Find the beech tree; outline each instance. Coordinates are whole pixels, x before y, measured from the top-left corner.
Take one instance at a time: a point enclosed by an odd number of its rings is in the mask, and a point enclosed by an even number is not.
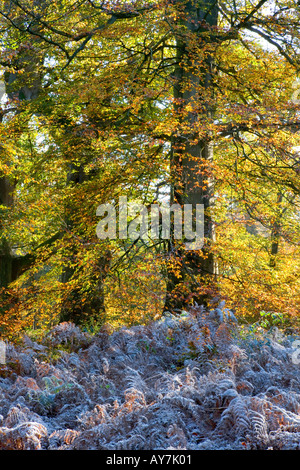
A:
[[[250,278],[255,270],[250,248],[242,263],[238,258],[244,250],[244,230],[249,220],[265,229],[263,239],[259,239],[267,254],[271,286],[280,255],[280,243],[283,248],[283,258],[290,249],[298,259],[297,243],[299,190],[297,153],[299,121],[295,86],[299,64],[299,7],[296,1],[236,1],[200,0],[126,1],[100,2],[89,0],[72,4],[68,1],[34,3],[14,0],[0,3],[1,24],[3,31],[1,62],[6,71],[8,102],[4,108],[3,132],[5,141],[2,162],[12,182],[17,170],[9,162],[10,130],[14,130],[14,144],[25,159],[18,158],[19,180],[11,191],[20,200],[31,195],[35,207],[40,196],[47,223],[40,213],[35,235],[30,235],[23,248],[23,269],[32,270],[32,260],[41,267],[51,263],[62,270],[64,319],[78,320],[81,316],[104,308],[102,287],[108,271],[121,263],[111,263],[112,259],[124,260],[124,254],[134,253],[138,244],[97,240],[95,230],[97,205],[106,202],[117,203],[120,194],[139,199],[148,205],[155,201],[160,187],[169,186],[170,204],[204,204],[204,244],[200,250],[184,250],[185,238],[179,241],[172,235],[167,245],[161,244],[161,268],[167,279],[166,309],[175,310],[195,301],[208,304],[225,293],[235,301],[245,282],[240,282],[240,268]],[[224,225],[229,210],[235,222],[227,234]],[[15,225],[20,212],[18,206],[9,211]],[[298,264],[295,260],[293,286],[298,289]],[[235,245],[236,255],[233,265],[229,255]],[[5,274],[2,283],[5,288],[12,278]],[[20,246],[25,238],[13,235],[13,239]],[[28,207],[23,213],[30,219],[32,215]],[[53,198],[53,206],[47,202],[50,194]]]

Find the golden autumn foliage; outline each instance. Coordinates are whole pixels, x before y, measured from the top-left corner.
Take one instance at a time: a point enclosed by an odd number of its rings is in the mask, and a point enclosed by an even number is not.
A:
[[[71,2],[67,0],[31,3],[27,0],[0,2],[1,43],[0,57],[6,94],[2,97],[0,115],[0,226],[1,234],[0,271],[1,300],[0,335],[15,338],[25,327],[44,328],[63,320],[69,320],[96,328],[104,322],[134,324],[156,318],[174,301],[175,309],[201,301],[208,307],[215,297],[225,298],[240,320],[257,321],[261,311],[278,312],[283,315],[286,325],[296,325],[299,312],[300,276],[299,174],[300,168],[299,107],[297,74],[299,67],[299,6],[294,0],[258,1],[167,0],[157,1],[95,1]],[[118,210],[118,200],[123,196],[148,206],[156,202],[204,204],[204,248],[189,254],[181,248],[183,240],[149,240],[99,239],[96,233],[98,205],[110,203]]]

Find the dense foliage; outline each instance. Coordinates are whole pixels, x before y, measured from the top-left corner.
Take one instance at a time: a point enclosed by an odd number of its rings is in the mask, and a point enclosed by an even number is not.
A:
[[[296,326],[300,296],[299,207],[299,107],[297,74],[299,69],[299,6],[295,0],[225,1],[202,0],[122,1],[41,1],[0,1],[1,46],[0,57],[6,92],[1,101],[0,206],[1,251],[0,258],[1,309],[0,318],[1,336],[12,338],[25,328],[47,327],[63,320],[83,324],[92,331],[106,321],[129,324],[144,323],[167,309],[179,309],[196,302],[209,305],[217,298],[225,298],[239,318],[255,322],[263,311],[286,326]],[[159,202],[204,204],[205,214],[203,249],[193,252],[182,249],[184,240],[128,239],[98,239],[96,229],[99,219],[95,213],[99,204],[112,203],[119,212],[119,198],[125,196],[130,201],[138,201],[146,205]]]

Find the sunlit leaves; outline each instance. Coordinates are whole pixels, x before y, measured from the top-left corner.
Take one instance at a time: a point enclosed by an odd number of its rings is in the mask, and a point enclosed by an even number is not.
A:
[[[127,324],[138,322],[138,309],[129,307],[140,303],[143,319],[148,318],[149,299],[155,299],[161,288],[161,274],[167,270],[180,279],[188,297],[190,285],[183,276],[181,260],[167,254],[157,261],[153,252],[149,256],[145,245],[143,258],[134,244],[130,247],[118,241],[99,241],[96,236],[96,210],[99,204],[108,202],[116,205],[120,195],[149,204],[157,197],[160,183],[166,185],[168,199],[172,180],[188,174],[199,190],[206,191],[212,178],[215,186],[205,214],[214,218],[216,236],[211,248],[219,263],[216,279],[221,291],[246,316],[255,316],[261,308],[279,310],[289,315],[297,312],[295,299],[299,294],[299,159],[296,149],[299,145],[299,104],[295,98],[299,44],[298,9],[294,1],[219,1],[218,24],[207,24],[203,8],[213,2],[199,2],[198,11],[192,2],[71,1],[33,2],[23,1],[0,2],[2,37],[1,62],[10,79],[7,102],[2,106],[0,175],[9,178],[14,188],[14,204],[1,206],[1,233],[9,242],[12,250],[19,255],[31,254],[35,261],[10,288],[16,290],[12,316],[37,322],[57,321],[61,308],[77,309],[85,319],[91,314],[92,297],[100,297],[104,279],[110,291],[107,302],[117,321],[125,310]],[[213,143],[214,158],[206,161],[190,151],[201,141]],[[193,163],[190,173],[178,165],[170,171],[170,156],[178,152],[178,160]],[[213,292],[214,286],[202,284],[203,280],[195,275],[194,287]],[[35,98],[25,96],[33,82],[39,88]],[[113,262],[109,269],[103,265],[105,259]],[[166,251],[166,246],[159,246],[158,253]],[[276,251],[276,263],[272,258],[272,249]],[[147,274],[147,263],[153,267]],[[67,271],[67,282],[61,282]]]

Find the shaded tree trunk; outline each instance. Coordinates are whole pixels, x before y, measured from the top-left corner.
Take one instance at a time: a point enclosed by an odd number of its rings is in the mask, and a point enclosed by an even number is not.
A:
[[[17,114],[19,111],[19,102],[26,100],[32,100],[38,97],[42,84],[42,77],[40,72],[40,68],[42,64],[42,58],[38,47],[39,43],[39,38],[35,36],[34,40],[28,41],[19,47],[17,51],[13,50],[17,54],[13,54],[10,60],[10,68],[16,70],[16,73],[10,72],[5,72],[4,76],[7,95],[11,103],[15,105],[14,110]],[[7,287],[9,283],[16,279],[27,266],[27,262],[31,261],[30,257],[15,256],[12,252],[8,242],[2,235],[1,237],[0,260],[0,286]],[[0,176],[0,204],[9,207],[13,206],[15,185],[7,176]],[[24,19],[21,15],[16,21],[16,24],[22,25]],[[3,220],[0,220],[0,232],[3,227]],[[1,121],[2,119],[5,111],[1,113]],[[10,51],[8,50],[8,56]]]
[[[280,213],[274,223],[271,232],[271,248],[270,259],[269,263],[270,267],[275,268],[276,266],[276,259],[278,254],[279,248],[279,244],[281,228],[281,220],[280,220],[283,214],[284,213]],[[283,195],[280,191],[277,196],[277,205],[281,203],[283,199]]]
[[[173,236],[170,241],[170,266],[168,274],[166,309],[182,308],[186,304],[195,300],[199,303],[204,303],[209,295],[215,295],[215,277],[217,270],[217,266],[211,247],[215,237],[214,226],[209,210],[212,204],[214,186],[211,166],[213,159],[213,146],[212,137],[206,129],[206,124],[213,118],[213,92],[212,87],[214,70],[213,49],[213,42],[210,33],[217,24],[218,14],[217,2],[213,0],[177,2],[181,19],[180,24],[176,25],[177,35],[177,64],[174,75],[174,110],[179,123],[179,127],[172,140],[171,161],[171,174],[173,186],[171,194],[171,204],[178,203],[183,208],[184,204],[192,204],[195,211],[197,204],[202,204],[204,208],[204,244],[201,250],[188,251],[181,247],[178,250]],[[199,46],[207,49],[206,53],[200,54]],[[177,266],[174,271],[171,264]]]
[[[64,301],[60,314],[60,321],[70,321],[77,324],[91,320],[95,322],[105,318],[105,314],[104,282],[110,265],[111,255],[109,251],[95,261],[95,272],[91,273],[90,284],[91,288],[89,292],[84,295],[86,301],[82,302],[82,291],[80,285],[76,285],[76,281],[80,276],[81,268],[78,268],[78,246],[75,242],[71,249],[72,253],[68,262],[63,268],[61,278],[61,282],[66,285],[75,280],[75,286],[70,290],[66,289],[68,293]],[[81,184],[89,179],[84,170],[84,164],[71,163],[69,173],[67,177],[67,184]],[[70,203],[65,208],[65,224],[68,231],[76,233],[76,223],[73,222],[74,209]]]
[[[10,247],[5,237],[1,234],[0,249],[0,287],[7,287],[12,280],[13,255],[12,255]],[[14,188],[7,177],[2,177],[0,180],[0,204],[7,207],[11,206],[13,201],[13,197],[12,195]],[[4,221],[0,220],[0,232],[3,228],[3,222]]]

